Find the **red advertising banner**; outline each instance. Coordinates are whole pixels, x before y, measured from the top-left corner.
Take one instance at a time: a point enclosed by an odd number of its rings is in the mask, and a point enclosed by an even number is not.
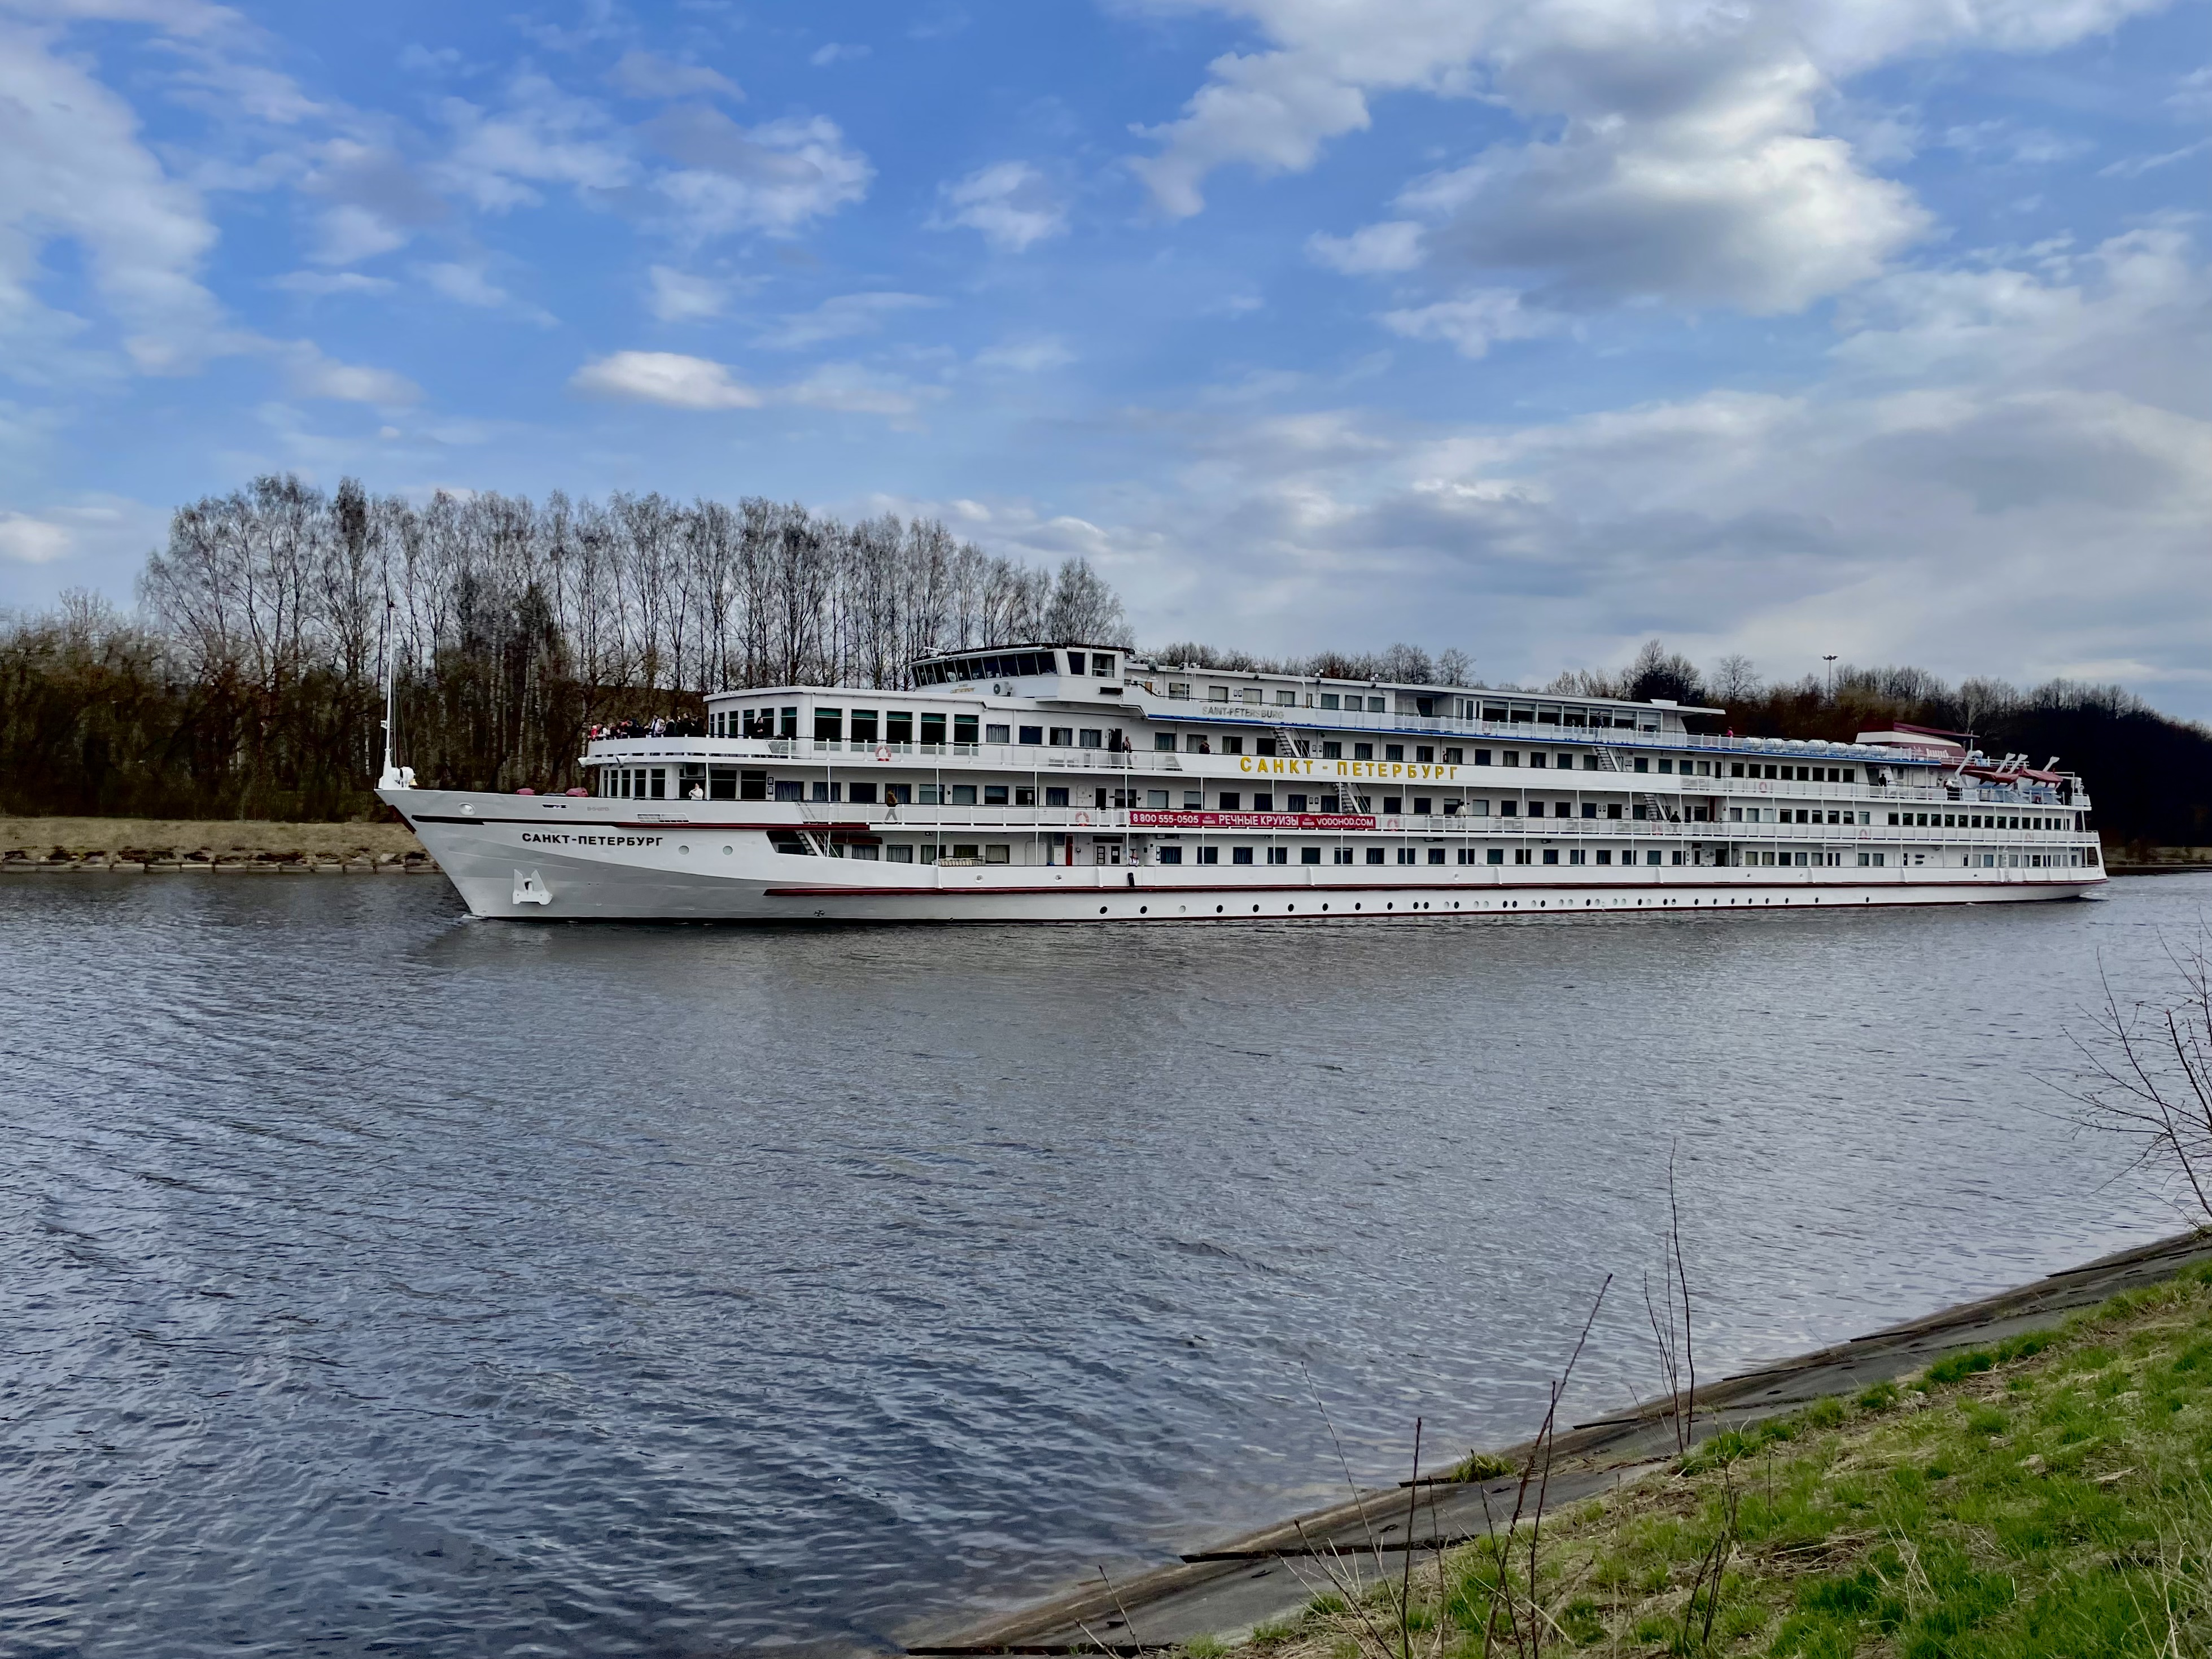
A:
[[[1334,814],[1297,814],[1130,810],[1128,814],[1129,827],[1170,830],[1199,830],[1217,829],[1271,831],[1300,830],[1342,831],[1374,830],[1378,821],[1371,816]]]

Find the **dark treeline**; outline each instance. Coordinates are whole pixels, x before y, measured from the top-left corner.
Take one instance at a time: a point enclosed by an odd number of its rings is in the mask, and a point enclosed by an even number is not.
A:
[[[766,499],[682,503],[655,495],[593,501],[438,494],[424,505],[369,495],[350,479],[330,495],[287,477],[181,507],[141,578],[137,617],[80,594],[48,616],[0,620],[0,811],[202,817],[344,818],[372,810],[387,653],[398,678],[401,757],[425,783],[460,787],[566,787],[586,726],[628,718],[697,716],[702,692],[729,686],[812,681],[897,688],[915,656],[1020,636],[1127,644],[1119,599],[1082,561],[1043,572],[955,540],[940,523],[884,517],[848,525]]]
[[[1900,722],[1971,735],[1990,755],[2022,754],[2036,767],[2054,757],[2088,782],[2098,830],[2107,842],[2140,847],[2212,846],[2212,731],[2162,715],[2124,688],[2055,680],[2025,691],[1997,679],[1967,678],[1954,688],[1921,668],[1837,666],[1831,683],[1819,676],[1768,684],[1741,655],[1724,658],[1708,673],[1653,641],[1619,674],[1568,673],[1549,688],[1586,695],[1654,698],[1723,708],[1726,714],[1694,720],[1693,729],[1759,736],[1844,741]]]

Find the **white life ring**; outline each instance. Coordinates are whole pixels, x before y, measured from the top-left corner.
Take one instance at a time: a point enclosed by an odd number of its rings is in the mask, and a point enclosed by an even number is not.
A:
[[[1389,819],[1386,828],[1391,831],[1400,831],[1402,828],[1401,819],[1394,817]]]
[[[1087,827],[1091,823],[1090,815],[1086,812],[1079,812],[1076,817],[1075,823],[1079,827]]]
[[[879,744],[875,750],[875,759],[878,762],[889,762],[891,758],[891,751],[888,744]]]

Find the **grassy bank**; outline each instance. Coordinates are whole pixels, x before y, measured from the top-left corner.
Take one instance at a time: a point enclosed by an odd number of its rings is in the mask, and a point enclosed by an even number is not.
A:
[[[368,823],[307,823],[68,817],[0,817],[0,859],[21,860],[79,860],[94,857],[135,860],[257,861],[367,861],[422,860],[428,854],[404,825]]]
[[[1324,1593],[1300,1620],[1259,1631],[1238,1651],[1273,1659],[1527,1654],[1535,1644],[1553,1652],[1849,1656],[2189,1655],[2212,1651],[2212,1267],[2200,1269],[2074,1316],[2058,1328],[1945,1358],[1920,1376],[1712,1438],[1661,1472],[1543,1522],[1532,1595],[1526,1531],[1505,1551],[1486,1541],[1416,1564],[1402,1617],[1397,1577],[1355,1597]],[[1349,1559],[1325,1570],[1348,1587]]]

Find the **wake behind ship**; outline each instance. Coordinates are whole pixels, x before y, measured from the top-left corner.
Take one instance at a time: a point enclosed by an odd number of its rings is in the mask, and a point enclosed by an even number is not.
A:
[[[909,692],[796,685],[709,696],[705,735],[592,738],[581,760],[592,788],[553,796],[423,789],[387,760],[378,794],[403,815],[478,916],[769,921],[1197,921],[2007,902],[2081,896],[2106,879],[2081,778],[2016,756],[1993,760],[1952,735],[1902,727],[1841,744],[1695,734],[1686,719],[1724,711],[1589,697],[1172,667],[1099,646],[1040,643],[922,659]]]

